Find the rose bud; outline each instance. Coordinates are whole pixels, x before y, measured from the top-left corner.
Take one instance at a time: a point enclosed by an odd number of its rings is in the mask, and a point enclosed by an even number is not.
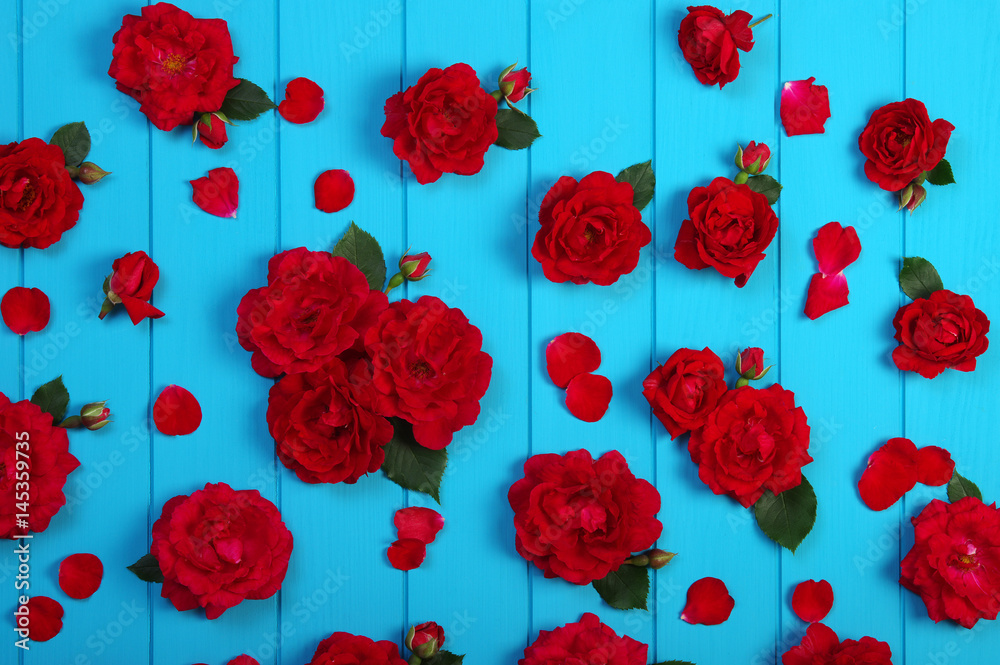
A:
[[[899,198],[900,204],[898,210],[902,210],[905,206],[911,214],[918,207],[923,203],[926,197],[926,190],[921,184],[912,183],[899,193]]]
[[[649,561],[649,567],[653,569],[661,569],[671,562],[671,561],[677,554],[654,548],[648,553]]]
[[[410,281],[420,281],[429,273],[427,269],[432,257],[426,252],[422,252],[417,254],[403,256],[399,262],[399,269],[404,278]]]
[[[109,419],[111,414],[110,409],[106,407],[106,400],[85,405],[81,410],[80,417],[82,426],[92,431],[100,429],[111,422]]]
[[[749,381],[762,379],[772,366],[764,367],[763,349],[755,347],[750,347],[741,352],[737,357],[736,362],[736,370],[740,377],[737,382],[737,387],[748,385]]]
[[[78,168],[76,179],[82,183],[88,185],[93,185],[100,181],[106,176],[110,174],[94,163],[89,161],[81,164]]]
[[[203,144],[212,149],[219,149],[226,143],[228,139],[226,127],[226,121],[222,115],[218,113],[204,113],[195,124],[194,131],[194,138],[201,140]]]
[[[735,157],[736,166],[743,172],[752,175],[760,174],[764,171],[769,163],[771,156],[770,151],[767,145],[763,143],[758,144],[752,140],[745,149],[738,145],[738,150]]]
[[[506,68],[501,74],[498,81],[501,93],[509,104],[516,103],[535,90],[527,87],[530,82],[531,74],[525,67],[514,72],[517,62]]]
[[[427,659],[437,654],[445,640],[444,630],[434,622],[426,622],[410,629],[405,639],[405,644],[419,659]]]
[[[106,297],[98,318],[103,319],[117,304],[123,304],[134,325],[146,318],[160,318],[165,314],[150,304],[153,290],[159,278],[159,268],[145,252],[138,251],[124,255],[112,263],[112,273],[104,282],[104,292]]]

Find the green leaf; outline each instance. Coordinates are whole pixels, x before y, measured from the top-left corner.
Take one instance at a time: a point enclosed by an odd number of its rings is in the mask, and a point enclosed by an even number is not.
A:
[[[58,425],[64,420],[69,402],[69,395],[60,376],[38,388],[32,396],[30,401],[52,416],[54,424]]]
[[[394,436],[384,448],[385,458],[382,469],[392,481],[405,488],[427,494],[440,504],[440,486],[447,461],[447,450],[432,450],[424,447],[417,443],[413,436],[411,425],[401,419],[393,418]]]
[[[422,660],[423,665],[461,665],[465,655],[459,655],[445,650],[441,650],[431,658]]]
[[[91,148],[91,136],[84,122],[75,122],[65,125],[57,130],[49,143],[59,147],[63,150],[66,166],[77,166],[82,163],[89,153]]]
[[[150,552],[142,557],[132,565],[127,568],[140,579],[146,582],[157,583],[164,583],[164,576],[155,557]]]
[[[618,570],[610,572],[605,578],[593,581],[593,586],[609,606],[618,609],[647,609],[647,599],[649,591],[649,578],[647,568],[643,567],[624,564]]]
[[[220,111],[229,119],[247,121],[255,119],[265,112],[277,108],[265,91],[255,84],[245,79],[239,79],[240,83],[228,91]]]
[[[971,496],[982,500],[982,495],[980,490],[976,484],[960,475],[956,471],[948,485],[947,490],[948,497],[950,502],[954,503],[965,497]]]
[[[529,147],[533,141],[541,136],[534,120],[520,110],[514,109],[502,109],[497,111],[496,122],[498,133],[498,138],[494,143],[500,147],[511,150],[519,150]]]
[[[811,485],[803,475],[801,485],[775,495],[769,490],[753,505],[757,522],[762,531],[770,538],[793,553],[811,530],[815,522],[817,509],[817,498]]]
[[[746,184],[754,191],[764,195],[767,199],[770,205],[774,205],[778,201],[782,187],[779,182],[769,175],[755,175],[749,177]]]
[[[382,250],[375,238],[352,222],[346,233],[332,250],[332,255],[343,257],[347,259],[361,270],[368,280],[371,290],[382,290],[386,274],[386,266]]]
[[[909,257],[904,259],[903,266],[899,275],[899,284],[904,293],[913,300],[928,298],[931,294],[944,288],[943,283],[937,271],[929,261],[920,257]]]
[[[617,182],[626,182],[632,185],[634,193],[633,204],[640,211],[646,207],[653,198],[655,186],[655,176],[651,166],[651,160],[642,163],[636,164],[621,171],[616,177]]]
[[[936,167],[930,171],[926,172],[926,180],[932,184],[940,186],[956,183],[951,166],[947,160],[942,158]]]

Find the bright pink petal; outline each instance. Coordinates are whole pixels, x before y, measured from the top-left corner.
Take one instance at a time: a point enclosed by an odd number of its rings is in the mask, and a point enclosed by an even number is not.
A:
[[[595,422],[600,420],[608,409],[612,396],[612,383],[604,376],[587,373],[578,375],[571,380],[567,388],[565,403],[572,414],[579,419],[588,422]]]
[[[816,581],[808,580],[797,585],[793,593],[792,604],[793,611],[802,620],[811,623],[815,623],[823,620],[828,614],[832,608],[834,597],[832,586],[825,580]]]
[[[50,316],[50,302],[45,293],[36,288],[28,288],[17,286],[7,291],[0,302],[0,313],[4,322],[15,334],[24,335],[29,332],[37,332],[43,330],[49,322]]]
[[[821,273],[828,275],[833,275],[841,272],[848,266],[858,259],[861,251],[860,240],[854,227],[849,226],[845,228],[839,222],[830,222],[819,229],[813,241],[814,253]]]
[[[849,292],[847,281],[843,274],[838,274],[827,276],[820,273],[815,273],[810,282],[804,312],[808,318],[813,320],[833,310],[849,304],[848,298]]]
[[[200,405],[194,395],[180,386],[170,385],[162,391],[153,406],[153,418],[158,431],[166,435],[174,436],[192,434],[199,426],[202,419],[202,413]]]
[[[208,213],[219,217],[230,218],[236,218],[238,205],[239,180],[233,169],[226,167],[221,167],[209,171],[207,176],[189,182],[193,188],[193,201],[199,208]]]
[[[791,81],[785,83],[781,95],[780,116],[787,135],[811,134],[824,133],[824,123],[831,116],[829,103],[827,87],[813,85],[815,76],[803,81]]]
[[[954,474],[955,463],[948,451],[936,446],[925,446],[917,451],[916,459],[917,465],[917,482],[932,486],[940,486],[948,483]]]
[[[80,553],[67,556],[59,566],[58,582],[61,589],[70,597],[76,599],[85,599],[94,594],[100,586],[103,576],[103,565],[99,558],[93,554],[85,553]]]
[[[397,529],[397,536],[401,539],[415,539],[426,544],[433,542],[438,532],[443,528],[444,518],[436,511],[429,508],[415,506],[397,510],[394,517],[394,523]]]
[[[28,599],[27,605],[28,627],[28,634],[31,641],[42,642],[50,640],[60,632],[63,626],[62,620],[64,611],[60,603],[49,597],[43,596],[33,596]]]
[[[286,85],[285,98],[278,106],[278,111],[285,120],[298,124],[303,124],[313,121],[324,108],[324,93],[321,87],[309,79],[301,77],[292,80]]]
[[[426,547],[424,543],[414,538],[404,538],[396,541],[388,548],[387,553],[388,558],[392,566],[399,570],[408,571],[419,567],[425,559],[426,555]]]
[[[566,388],[571,380],[581,374],[593,372],[599,368],[601,361],[601,353],[595,342],[584,334],[569,332],[560,335],[550,341],[546,348],[546,362],[548,374],[553,382],[561,388]]]
[[[729,618],[736,602],[730,595],[724,582],[716,578],[706,577],[697,581],[690,586],[687,593],[687,602],[680,618],[691,624],[716,625],[723,623]]]
[[[894,504],[907,492],[916,485],[918,474],[917,450],[912,441],[904,438],[895,438],[890,440],[871,455],[866,468],[858,484],[859,491],[863,501],[870,509],[878,511],[885,510]]]
[[[347,207],[353,200],[355,192],[355,184],[347,170],[338,169],[323,172],[317,179],[314,186],[315,204],[317,209],[329,213],[337,212]]]

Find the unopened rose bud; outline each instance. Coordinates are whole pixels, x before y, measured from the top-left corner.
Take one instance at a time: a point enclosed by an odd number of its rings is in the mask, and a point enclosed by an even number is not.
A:
[[[422,252],[417,254],[403,256],[399,262],[399,271],[407,281],[417,281],[421,280],[429,274],[428,267],[432,257],[426,252]]]
[[[78,169],[76,178],[82,183],[88,185],[93,185],[100,181],[105,177],[111,173],[106,171],[99,166],[92,162],[87,161],[81,164]]]
[[[225,145],[228,139],[226,127],[226,117],[219,113],[204,113],[195,124],[195,137],[200,139],[204,145],[212,149],[218,149]]]
[[[764,367],[763,349],[755,347],[750,347],[741,352],[737,357],[736,362],[736,370],[740,377],[737,382],[737,387],[748,385],[749,381],[762,379],[772,367],[770,366]]]
[[[771,156],[770,151],[767,145],[762,143],[758,145],[755,141],[751,141],[744,150],[740,145],[735,158],[736,166],[742,171],[752,175],[756,175],[762,173],[766,168],[769,163]]]
[[[525,68],[515,71],[516,63],[508,67],[501,72],[498,82],[501,94],[511,104],[519,102],[526,96],[535,90],[528,87],[531,79],[531,73]]]
[[[899,210],[907,208],[911,213],[924,202],[926,195],[926,190],[921,184],[912,183],[899,193],[899,198],[900,203]]]
[[[625,563],[628,564],[639,567],[645,567],[649,565],[650,561],[649,557],[645,554],[640,554],[638,555],[634,555],[626,559]]]
[[[80,417],[82,426],[92,431],[100,429],[111,422],[109,419],[111,414],[110,409],[106,407],[106,400],[85,405],[81,410]]]
[[[655,569],[661,569],[671,562],[671,561],[677,554],[654,548],[648,553],[649,561],[649,567]]]
[[[428,659],[438,653],[445,640],[444,630],[434,622],[427,622],[410,628],[405,639],[405,644],[419,659]]]

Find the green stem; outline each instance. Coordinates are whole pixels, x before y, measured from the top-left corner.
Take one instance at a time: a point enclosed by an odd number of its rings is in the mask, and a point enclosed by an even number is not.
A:
[[[389,281],[384,291],[384,293],[388,295],[391,290],[401,285],[405,281],[405,277],[400,273],[396,273]]]
[[[411,654],[408,660],[408,665],[421,665],[422,659],[415,654]]]
[[[767,14],[767,15],[756,21],[748,26],[751,29],[767,20],[773,16],[773,14]]]
[[[749,177],[747,172],[741,170],[734,179],[734,184],[744,184],[748,181]]]

